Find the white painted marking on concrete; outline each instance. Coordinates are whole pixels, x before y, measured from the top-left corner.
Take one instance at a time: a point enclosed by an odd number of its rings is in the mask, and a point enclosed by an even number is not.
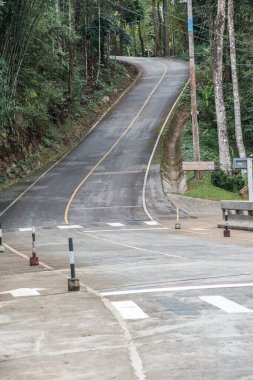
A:
[[[192,231],[205,231],[208,229],[204,228],[191,228]]]
[[[16,250],[10,246],[6,244],[4,244],[5,247],[12,252],[21,257],[27,259],[25,260],[29,260],[29,257],[26,255]],[[44,263],[40,261],[39,264],[45,268],[51,270],[55,269],[54,268],[49,266]]]
[[[141,358],[138,353],[137,346],[136,348],[136,343],[131,334],[125,321],[113,306],[111,302],[107,299],[102,297],[102,301],[107,308],[112,314],[118,322],[124,334],[124,337],[126,341],[127,347],[129,351],[132,366],[133,366],[135,374],[136,374],[136,380],[146,380],[145,372]]]
[[[67,152],[57,161],[50,167],[40,176],[26,189],[15,199],[0,213],[0,217],[17,202],[33,187],[49,172],[55,167],[76,148],[76,145]],[[112,109],[113,109],[115,105],[119,103],[121,99],[135,84],[140,77],[141,75],[140,73],[132,83],[118,98],[102,115],[99,119],[92,127],[84,136],[81,140],[82,141],[90,134],[111,110]]]
[[[70,209],[71,211],[76,210],[96,210],[111,209],[128,208],[142,208],[142,206],[122,206],[118,205],[120,206],[109,206],[93,207],[70,207]]]
[[[166,70],[149,95],[146,99],[144,103],[139,111],[132,120],[130,124],[124,132],[115,142],[111,147],[97,163],[83,179],[77,187],[71,196],[67,205],[65,211],[64,219],[66,224],[68,224],[68,217],[69,209],[76,195],[80,189],[83,185],[101,164],[111,153],[114,149],[122,140],[129,131],[130,131],[134,124],[138,119],[144,109],[150,100],[162,81],[165,75],[168,70],[168,68],[165,64],[161,63],[159,63],[160,65],[165,67]]]
[[[161,255],[166,255],[164,256],[178,258],[184,260],[188,260],[188,259],[181,256],[175,255],[173,254],[160,252],[134,246],[121,243],[114,240],[113,240],[99,236],[90,234],[91,233],[87,233],[84,231],[80,232],[80,233],[90,237],[93,239],[96,239],[112,243],[112,244],[120,246],[126,248],[128,248],[144,252],[149,252]],[[157,227],[156,229],[158,229]],[[149,230],[148,228],[147,230]],[[120,231],[122,231],[121,229]],[[98,232],[100,232],[99,230]]]
[[[120,223],[106,223],[106,224],[111,226],[114,227],[122,227],[120,226],[124,227],[127,225]]]
[[[190,286],[168,287],[161,288],[139,289],[129,290],[119,291],[103,292],[99,293],[103,296],[125,295],[136,294],[154,293],[163,292],[187,291],[190,290],[212,289],[231,288],[249,287],[253,287],[253,283],[241,283],[239,284],[226,284],[210,285]]]
[[[60,226],[57,226],[57,228],[65,230],[66,229],[82,229],[83,227],[79,225],[64,225]]]
[[[144,319],[149,318],[149,316],[145,313],[143,311],[137,304],[132,301],[119,301],[115,302],[112,302],[112,304],[120,314],[121,315],[123,319],[131,320]]]
[[[146,170],[144,169],[139,169],[141,170],[126,171],[122,171],[106,172],[96,172],[92,174],[94,175],[122,175],[133,174],[137,174],[141,173]]]
[[[230,300],[222,296],[201,296],[200,299],[224,311],[231,314],[234,313],[252,313],[253,311]]]
[[[47,288],[20,288],[18,289],[11,290],[9,291],[1,292],[0,294],[12,294],[13,297],[20,297],[37,296],[41,294],[37,291],[45,290]]]
[[[144,222],[145,224],[153,226],[155,225],[159,225],[159,223],[158,222],[154,220],[152,220]]]
[[[167,124],[169,119],[181,97],[189,83],[190,80],[188,80],[183,89],[176,100],[171,109],[161,129],[156,142],[155,144],[148,163],[143,185],[142,198],[143,207],[146,214],[149,218],[150,220],[154,220],[152,216],[149,212],[147,208],[146,199],[146,192],[148,176],[149,174],[151,165],[160,140],[163,132]]]
[[[110,232],[108,233],[115,232],[119,232],[136,231],[146,231],[150,232],[152,230],[172,230],[172,228],[162,227],[153,228],[149,227],[151,228],[130,228],[114,229],[110,229],[102,230],[104,229],[89,230],[85,230],[82,232],[87,233],[92,233],[101,232],[105,233]]]
[[[19,228],[19,231],[22,232],[32,232],[32,227],[30,228]]]

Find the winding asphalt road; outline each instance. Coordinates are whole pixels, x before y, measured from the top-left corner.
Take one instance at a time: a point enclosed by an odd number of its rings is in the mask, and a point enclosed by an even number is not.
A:
[[[150,158],[161,127],[171,107],[187,79],[188,73],[187,65],[176,61],[134,58],[130,59],[142,68],[143,75],[112,112],[97,125],[84,141],[61,161],[34,183],[35,178],[0,195],[0,218],[4,227],[3,240],[7,251],[0,253],[0,298],[1,314],[0,345],[1,379],[18,379],[42,380],[46,377],[53,380],[85,379],[90,380],[177,380],[252,379],[253,333],[253,293],[252,236],[246,232],[233,231],[230,239],[224,239],[221,232],[216,230],[216,219],[203,223],[203,219],[184,219],[181,230],[175,230],[174,209],[166,200],[162,192],[159,170],[159,161],[156,155],[148,172]],[[69,272],[68,236],[74,239],[76,271],[81,284],[80,292],[68,292],[66,282]],[[36,249],[41,265],[29,268],[27,261],[31,254],[31,230],[7,229],[7,227],[29,227],[34,224],[37,228],[36,235]],[[173,218],[159,223],[152,221],[152,217],[159,220]]]
[[[143,207],[144,200],[143,195],[144,180],[150,156],[162,125],[170,109],[188,78],[188,65],[182,62],[159,59],[122,58],[139,66],[143,73],[135,86],[127,94],[110,114],[106,116],[82,142],[57,165],[45,175],[24,194],[12,207],[4,211],[7,195],[3,194],[0,201],[1,219],[4,227],[53,226],[63,223],[87,225],[98,222],[107,221],[123,221],[144,220],[148,219]],[[152,196],[157,197],[161,200],[161,191],[159,182],[157,189],[153,187]],[[175,211],[166,203],[162,205],[167,217]]]

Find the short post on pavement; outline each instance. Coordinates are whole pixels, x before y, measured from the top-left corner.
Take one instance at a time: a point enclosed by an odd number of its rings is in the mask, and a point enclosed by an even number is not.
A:
[[[176,208],[177,215],[175,227],[175,229],[181,229],[181,225],[179,219],[179,208],[177,204],[177,210]]]
[[[5,250],[5,248],[3,244],[2,228],[1,223],[0,222],[0,252],[4,252]]]
[[[225,222],[224,231],[223,233],[224,237],[230,237],[230,230],[228,228],[228,211],[229,210],[225,209],[225,213],[224,214],[225,218]]]
[[[252,202],[253,200],[253,161],[252,157],[248,158],[247,159],[247,169],[248,183],[248,187],[249,201]]]
[[[36,241],[35,234],[36,230],[34,226],[32,228],[32,257],[30,257],[30,266],[34,266],[39,265],[39,259],[36,255],[36,251],[35,242]]]
[[[79,281],[76,277],[75,272],[74,251],[73,244],[73,238],[70,238],[68,239],[69,243],[69,250],[70,262],[70,266],[71,278],[68,279],[68,291],[79,291],[80,289],[80,285]]]

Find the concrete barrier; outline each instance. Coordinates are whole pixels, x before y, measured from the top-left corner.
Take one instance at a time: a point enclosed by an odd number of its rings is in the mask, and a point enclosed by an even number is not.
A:
[[[222,210],[222,215],[223,219],[218,225],[219,228],[224,228],[225,224],[225,210],[228,209],[228,228],[233,229],[253,231],[253,202],[249,201],[221,201],[220,206]]]

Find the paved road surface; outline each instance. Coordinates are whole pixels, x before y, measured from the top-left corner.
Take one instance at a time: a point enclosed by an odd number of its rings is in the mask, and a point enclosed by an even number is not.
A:
[[[83,142],[34,186],[12,207],[2,217],[2,221],[5,227],[46,226],[53,226],[64,223],[86,225],[93,222],[125,220],[148,220],[143,208],[142,195],[145,175],[150,156],[161,126],[168,113],[169,109],[179,94],[188,77],[188,65],[181,62],[156,59],[127,58],[143,69],[143,75],[136,85],[127,95],[114,111],[101,122]],[[167,216],[173,209],[167,208]],[[5,200],[2,196],[2,208]]]
[[[224,239],[216,226],[219,216],[212,215],[212,219],[183,219],[181,230],[174,230],[174,208],[165,202],[161,189],[157,159],[153,162],[146,191],[146,201],[149,211],[157,220],[150,220],[143,207],[143,183],[148,162],[161,124],[187,78],[187,67],[183,63],[153,59],[133,59],[144,71],[143,77],[122,102],[74,151],[44,177],[3,215],[3,226],[8,227],[38,226],[36,233],[36,250],[42,264],[38,267],[29,267],[26,260],[31,254],[31,231],[4,228],[5,253],[0,254],[0,341],[1,379],[58,380],[112,380],[221,380],[252,380],[253,334],[253,294],[252,233],[232,231],[230,239]],[[67,278],[69,274],[68,239],[71,235],[74,240],[76,271],[82,285],[80,293],[67,293]],[[19,187],[0,196],[0,207],[4,209],[13,196],[25,188]]]

